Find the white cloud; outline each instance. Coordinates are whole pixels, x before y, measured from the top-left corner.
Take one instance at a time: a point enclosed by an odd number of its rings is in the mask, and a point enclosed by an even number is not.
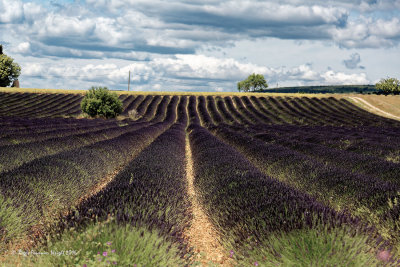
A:
[[[23,6],[24,19],[28,22],[32,23],[33,22],[47,13],[40,5],[33,3],[24,3]],[[13,0],[15,1],[17,0]]]
[[[22,64],[22,75],[29,76],[40,76],[44,74],[46,69],[44,64],[31,62],[27,64]]]
[[[178,84],[178,89],[191,87],[219,89],[234,88],[235,82],[254,72],[264,74],[269,81],[291,84],[351,83],[376,79],[378,67],[389,74],[399,69],[399,62],[391,59],[389,68],[384,60],[367,56],[364,52],[368,50],[369,55],[374,55],[373,51],[385,52],[387,48],[391,49],[391,55],[397,55],[400,41],[400,0],[357,0],[353,1],[313,0],[308,1],[292,0],[271,1],[247,0],[170,0],[91,0],[46,2],[25,0],[0,0],[0,38],[5,45],[6,52],[13,52],[23,67],[23,75],[40,72],[25,62],[41,64],[40,74],[46,79],[73,87],[78,81],[82,84],[103,81],[111,86],[124,87],[129,69],[135,73],[133,79],[137,86],[145,89],[156,88],[157,84],[171,88]],[[262,46],[255,49],[243,49],[238,57],[230,52],[232,47],[238,46],[244,41]],[[282,45],[273,48],[265,44],[272,40],[279,40]],[[360,73],[360,55],[369,74]],[[358,52],[359,57],[345,58]],[[318,43],[319,50],[315,50],[313,44]],[[72,76],[75,80],[65,77],[65,73]],[[327,72],[328,66],[334,69]]]
[[[371,34],[385,38],[399,38],[400,36],[400,22],[399,18],[393,18],[390,20],[386,20],[380,19],[375,22],[370,24],[370,30]]]
[[[37,28],[40,38],[57,37],[75,37],[86,38],[92,34],[96,27],[96,23],[92,19],[86,18],[83,19],[75,17],[70,17],[58,14],[51,13],[46,16],[44,23],[36,26],[42,26]]]
[[[347,74],[340,72],[335,72],[331,70],[330,70],[321,75],[321,76],[324,80],[325,84],[332,84],[332,85],[336,84],[340,85],[341,84],[348,84],[353,85],[351,84],[357,85],[370,84],[370,82],[367,78],[365,73],[357,74]]]
[[[315,81],[319,79],[319,76],[317,72],[313,70],[311,64],[304,64],[297,67],[293,68],[288,71],[281,71],[280,76],[286,77],[293,80],[311,81]]]
[[[23,42],[19,44],[16,47],[11,49],[12,52],[23,54],[29,54],[31,52],[30,48],[30,43],[28,42]]]
[[[159,58],[154,60],[154,65],[158,68],[160,68],[171,75],[178,77],[206,79],[220,79],[225,80],[236,79],[239,77],[243,77],[253,72],[262,73],[267,72],[268,68],[246,63],[248,64],[241,63],[231,58],[225,59],[203,56],[205,55],[177,55],[176,58]]]
[[[0,23],[18,23],[23,17],[23,6],[21,2],[17,0],[18,1],[12,0],[0,0],[0,11],[1,9],[0,16]]]
[[[241,62],[230,58],[224,59],[199,55],[180,55],[169,58],[159,58],[146,62],[136,62],[129,64],[123,62],[111,63],[85,64],[79,67],[71,64],[67,65],[45,64],[30,64],[23,67],[25,77],[34,76],[43,76],[49,80],[63,78],[71,82],[63,85],[71,89],[78,80],[81,84],[100,83],[113,89],[125,89],[128,77],[128,72],[131,71],[131,80],[135,87],[144,90],[155,90],[160,87],[164,90],[200,90],[233,91],[237,82],[245,78],[252,73],[259,73],[264,75],[269,83],[282,82],[297,84],[364,84],[369,82],[365,74],[347,74],[342,72],[328,71],[319,72],[313,69],[311,64],[305,64],[289,68],[272,68]]]
[[[331,29],[331,34],[334,41],[343,46],[349,48],[358,47],[362,48],[369,47],[378,48],[383,46],[388,47],[394,46],[400,39],[400,21],[397,17],[390,20],[385,20],[381,19],[375,20],[368,18],[361,18],[360,20],[349,22],[346,28],[337,28]]]

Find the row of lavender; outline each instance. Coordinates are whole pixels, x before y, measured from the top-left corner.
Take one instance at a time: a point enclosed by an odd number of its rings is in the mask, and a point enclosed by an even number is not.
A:
[[[349,215],[337,212],[332,208],[347,207],[348,211],[369,221],[375,218],[363,213],[364,208],[377,217],[382,226],[399,219],[399,207],[388,205],[388,199],[393,200],[397,195],[399,185],[393,172],[397,167],[374,157],[362,157],[306,141],[296,142],[280,136],[296,128],[306,133],[308,128],[290,125],[275,125],[272,114],[287,124],[285,116],[266,113],[249,98],[177,97],[139,96],[125,101],[124,105],[134,107],[140,120],[122,125],[118,123],[93,122],[93,129],[85,128],[81,123],[67,120],[71,125],[65,128],[55,120],[49,120],[48,126],[36,127],[27,121],[25,127],[13,127],[8,117],[0,122],[12,127],[3,131],[1,140],[18,134],[22,144],[0,147],[2,158],[16,159],[21,154],[27,154],[18,159],[20,163],[4,161],[5,171],[1,173],[0,186],[3,215],[0,219],[0,230],[5,240],[16,237],[18,233],[30,231],[40,221],[40,217],[61,211],[61,203],[71,206],[104,177],[118,169],[122,165],[130,163],[107,188],[83,204],[75,214],[66,218],[67,225],[82,227],[94,216],[104,220],[108,214],[114,214],[118,222],[158,229],[166,239],[178,244],[182,255],[187,252],[186,244],[181,237],[190,220],[188,201],[185,197],[184,166],[184,131],[186,123],[190,123],[189,134],[195,165],[195,185],[207,212],[223,237],[224,245],[246,257],[246,245],[257,246],[249,238],[261,243],[272,233],[278,231],[289,232],[295,229],[313,229],[318,223],[332,228],[349,226],[356,230],[363,227]],[[375,140],[382,137],[382,133],[376,132],[370,127],[364,127],[363,140]],[[395,139],[398,128],[392,127],[382,131]],[[373,168],[368,169],[365,160],[370,160],[375,164]],[[385,119],[375,125],[391,125]],[[396,228],[390,228],[392,235],[399,236]],[[68,127],[76,127],[77,131],[68,133]],[[380,164],[386,168],[384,173],[379,173]],[[341,127],[333,128],[340,137]],[[328,123],[328,119],[319,119],[319,123]],[[336,164],[336,157],[344,157]],[[207,125],[209,132],[199,124]],[[347,134],[357,130],[349,128]],[[369,175],[357,173],[351,171],[363,172]],[[313,156],[317,153],[318,160]]]
[[[253,120],[253,123],[246,123],[252,130],[254,135],[264,139],[274,140],[273,136],[284,136],[288,139],[295,139],[302,142],[304,147],[314,143],[313,147],[320,147],[322,152],[322,145],[332,147],[331,151],[342,148],[344,142],[346,150],[360,150],[366,154],[374,154],[386,159],[393,158],[396,162],[396,155],[399,151],[398,133],[400,128],[385,128],[367,127],[354,129],[349,127],[302,127],[287,125],[278,125],[256,124],[257,120]],[[62,120],[65,124],[55,124],[54,120],[39,120],[26,119],[24,127],[15,129],[13,122],[21,124],[21,119],[3,118],[3,126],[0,131],[0,147],[9,153],[19,152],[15,155],[36,154],[29,147],[36,147],[36,144],[44,145],[42,150],[47,150],[51,153],[52,148],[46,148],[46,141],[55,145],[59,138],[65,138],[58,141],[67,141],[73,138],[75,143],[85,144],[90,138],[90,133],[99,136],[109,128],[113,128],[116,135],[119,123],[114,122],[110,123],[86,120]],[[246,101],[248,109],[246,109],[238,103],[239,98],[233,97],[239,110],[236,110],[230,98],[226,99],[226,106],[231,110],[230,114],[221,99],[217,99],[217,105],[215,105],[213,97],[209,96],[207,100],[203,97],[197,98],[192,95],[189,99],[189,112],[194,113],[203,124],[210,125],[213,121],[218,123],[231,122],[235,125],[241,124],[235,123],[231,114],[245,122],[244,114],[248,117],[257,114],[261,118],[261,110],[252,109]],[[180,99],[176,96],[172,97],[166,96],[161,99],[160,96],[144,98],[140,96],[136,98],[131,97],[132,103],[139,98],[143,101],[135,103],[138,112],[143,115],[138,122],[159,122],[163,120],[164,113],[168,104],[172,105]],[[361,164],[356,168],[361,169],[367,166],[366,160],[372,157],[365,158],[357,160]],[[374,166],[379,166],[380,162],[373,159],[374,163],[369,165],[375,168],[375,172],[380,171]],[[8,146],[9,144],[33,143],[29,144]],[[9,159],[8,154],[4,154],[4,160]],[[188,97],[182,97],[186,102]],[[309,154],[315,153],[310,149]],[[61,147],[55,151],[62,151]],[[24,161],[18,160],[21,165]],[[335,160],[333,155],[330,160]],[[125,127],[121,126],[122,132]],[[97,141],[96,137],[93,142]],[[37,157],[41,156],[40,152]]]
[[[31,227],[40,222],[41,217],[48,218],[62,210],[63,205],[69,206],[74,204],[78,199],[86,194],[103,179],[138,153],[156,137],[165,130],[167,125],[161,124],[147,127],[126,133],[120,136],[91,145],[45,157],[39,158],[1,175],[0,188],[3,202],[8,203],[10,211],[15,216],[22,220],[9,221],[5,218],[1,218],[2,231],[6,233],[3,238],[15,238],[13,234],[25,234]],[[13,225],[18,222],[22,225]]]
[[[134,129],[147,126],[153,123],[168,121],[172,122],[175,120],[179,98],[175,97],[169,103],[169,98],[166,97],[163,105],[158,105],[159,109],[156,110],[157,105],[153,105],[153,108],[148,108],[145,114],[149,119],[142,122],[133,122],[121,125],[115,122],[94,124],[77,128],[56,129],[38,133],[26,134],[9,133],[0,137],[0,144],[12,141],[18,144],[10,144],[0,145],[0,173],[8,171],[39,158],[74,149],[90,145],[105,140],[119,136]],[[182,96],[179,106],[179,110],[186,109],[186,98]],[[157,102],[161,101],[160,97]]]
[[[388,128],[366,127],[340,127],[318,126],[309,127],[305,126],[279,125],[270,126],[264,125],[260,125],[251,128],[261,135],[267,132],[274,135],[313,144],[318,144],[337,149],[378,157],[387,159],[391,157],[391,156],[398,157],[400,149],[400,128],[396,128],[392,127]]]
[[[1,94],[0,109],[0,114],[2,115],[24,117],[57,117],[62,115],[65,116],[75,116],[81,114],[80,103],[82,99],[82,95],[48,94]],[[140,118],[144,115],[148,108],[155,108],[161,100],[162,96],[154,96],[149,95],[145,97],[142,95],[137,96],[129,95],[121,95],[119,97],[123,104],[123,115],[128,116],[128,112],[131,110],[136,110],[137,112],[136,116]]]
[[[396,121],[377,116],[362,110],[343,99],[339,100],[333,98],[311,99],[304,97],[300,98],[262,97],[250,97],[245,96],[241,97],[226,97],[200,96],[194,99],[202,125],[226,123],[231,124],[254,125],[262,124],[275,125],[318,125],[359,126],[398,127],[399,123]]]
[[[207,103],[200,96],[196,114],[194,98],[189,106],[189,114],[192,113],[192,123],[202,124],[209,127],[213,133],[240,151],[267,175],[279,178],[280,180],[317,198],[328,205],[337,209],[346,209],[372,223],[380,224],[380,232],[397,242],[400,236],[398,232],[399,207],[393,204],[398,196],[400,171],[399,160],[400,150],[399,139],[400,128],[396,127],[396,123],[386,125],[387,120],[370,114],[366,117],[372,120],[366,126],[352,125],[347,122],[344,126],[327,126],[321,125],[307,126],[284,124],[268,124],[267,110],[252,107],[247,101],[243,101],[247,108],[241,105],[237,97],[222,99],[217,97],[217,104],[212,97],[207,97]],[[347,151],[343,151],[340,144],[348,141]],[[343,114],[343,122],[352,117],[347,114]],[[324,124],[323,120],[309,117],[317,122]],[[388,159],[388,155],[397,156],[397,160]],[[350,103],[345,104],[356,111],[357,107],[352,107]],[[383,129],[375,125],[385,125]],[[291,113],[292,118],[297,114]]]
[[[399,178],[400,176],[400,164],[394,162],[388,161],[384,158],[375,155],[371,155],[356,153],[352,151],[341,150],[337,148],[327,146],[322,144],[309,142],[302,140],[302,138],[297,138],[290,134],[292,132],[283,132],[273,127],[265,127],[261,126],[257,127],[253,127],[228,126],[230,129],[241,132],[251,137],[264,141],[268,144],[277,144],[298,152],[309,156],[322,163],[334,165],[337,167],[345,169],[350,172],[356,172],[379,178],[383,180],[395,182],[400,184]],[[394,149],[400,150],[400,146],[397,144],[391,147]],[[329,137],[325,136],[326,141]],[[388,145],[387,140],[385,145]]]
[[[162,105],[150,122],[137,122],[121,126],[116,124],[108,123],[99,124],[100,130],[93,130],[80,134],[68,134],[61,137],[50,138],[39,141],[29,142],[17,145],[0,146],[2,166],[0,183],[1,201],[5,211],[1,213],[0,224],[3,242],[25,235],[44,218],[52,218],[64,208],[72,205],[99,183],[103,179],[131,160],[155,139],[160,134],[170,127],[176,120],[185,122],[185,118],[177,114],[179,98],[173,98],[169,103]],[[185,104],[185,98],[180,101]]]
[[[296,143],[290,140],[278,139],[274,142],[263,142],[263,136],[252,137],[251,131],[226,125],[209,126],[210,131],[219,138],[239,151],[244,155],[261,171],[266,175],[269,175],[288,185],[316,198],[323,203],[337,210],[344,210],[362,218],[366,221],[377,225],[381,233],[394,242],[399,242],[399,235],[397,223],[400,217],[399,207],[394,204],[400,190],[400,184],[398,180],[398,164],[392,164],[372,157],[366,158],[335,150],[330,150],[323,147],[313,147],[300,143],[297,151]],[[371,160],[371,167],[363,160]]]
[[[250,150],[256,155],[258,150],[265,156],[270,150],[266,151],[263,147],[257,147],[248,142],[235,133],[219,127],[211,127],[210,131],[193,122],[188,129],[191,148],[193,154],[195,179],[194,184],[196,190],[199,194],[201,202],[212,222],[219,232],[223,246],[231,251],[230,255],[235,258],[239,266],[261,265],[270,266],[290,264],[285,258],[288,254],[287,250],[292,250],[298,244],[287,244],[293,248],[285,247],[280,252],[273,242],[272,236],[278,236],[279,239],[294,233],[303,233],[305,238],[314,231],[319,233],[319,238],[324,239],[329,253],[308,261],[305,265],[309,264],[325,266],[330,259],[339,257],[331,247],[336,246],[340,248],[347,247],[356,250],[355,254],[361,254],[366,252],[355,249],[355,243],[345,244],[351,240],[344,241],[336,235],[337,241],[329,241],[328,235],[341,229],[346,229],[347,233],[353,236],[366,235],[370,237],[363,246],[380,244],[374,237],[381,238],[375,229],[368,227],[366,223],[346,212],[338,212],[327,202],[301,187],[281,179],[283,173],[273,172],[268,173],[241,147],[235,143],[239,143]],[[294,173],[295,166],[284,175],[292,174],[288,179],[294,179],[306,173]],[[318,165],[311,171],[319,171],[317,179],[322,178],[322,174],[328,174],[326,169],[321,170]],[[275,169],[280,167],[270,161],[265,162],[265,166]],[[284,155],[291,157],[282,150],[281,157],[275,161],[283,161]],[[366,265],[374,266],[374,258],[371,256],[371,262],[365,261]],[[316,252],[313,247],[308,244],[312,254]],[[342,265],[352,262],[343,259]],[[302,255],[297,255],[297,259],[301,259]],[[278,156],[276,152],[271,158]],[[388,186],[379,189],[390,188]],[[303,242],[299,240],[294,242]]]
[[[123,120],[113,120],[109,121],[80,119],[78,120],[74,119],[30,118],[12,117],[0,117],[0,124],[3,126],[0,130],[0,145],[12,144],[36,141],[58,137],[62,137],[77,134],[113,127],[126,125],[132,123],[132,120],[127,119]],[[161,101],[160,97],[155,97],[153,103],[142,113],[144,113],[142,117],[139,121],[143,122],[147,121],[151,123],[163,121],[165,116],[167,105],[171,104],[173,106],[175,102],[180,99],[176,96],[170,104],[170,99],[167,95]]]
[[[204,98],[200,97],[197,107],[199,117],[203,125],[211,125],[215,124],[228,123],[232,125],[245,125],[249,128],[253,128],[261,134],[265,131],[269,131],[274,132],[278,135],[282,135],[306,142],[317,143],[339,149],[345,149],[349,151],[354,151],[370,155],[374,155],[386,159],[398,162],[400,158],[399,154],[400,148],[399,135],[400,137],[400,129],[397,122],[392,122],[386,125],[387,119],[369,114],[370,117],[367,125],[375,125],[373,126],[363,126],[357,123],[352,124],[352,114],[347,114],[348,122],[342,126],[327,126],[325,121],[314,118],[314,126],[309,126],[295,125],[286,123],[280,124],[276,121],[277,124],[267,124],[268,118],[266,113],[261,109],[250,108],[249,103],[246,108],[240,106],[238,98],[226,98],[224,102],[221,98],[217,98],[217,104],[212,97],[207,97],[207,106]],[[236,102],[238,110],[232,102]],[[385,127],[377,127],[377,125],[385,125]],[[197,99],[193,99],[194,104]],[[325,115],[329,117],[329,112]]]
[[[143,228],[151,232],[156,231],[162,241],[152,244],[151,253],[142,251],[136,251],[136,244],[129,248],[132,260],[131,262],[116,262],[122,266],[134,264],[141,266],[140,258],[147,257],[146,262],[150,262],[152,266],[186,266],[190,261],[188,256],[191,249],[185,238],[184,234],[190,226],[192,217],[190,202],[186,194],[187,188],[185,176],[185,132],[186,124],[176,123],[157,138],[137,156],[102,190],[79,205],[75,211],[71,211],[67,216],[62,219],[56,231],[60,231],[73,227],[79,231],[85,228],[93,222],[97,223],[108,220],[111,215],[120,228],[127,224],[136,229]],[[163,242],[173,243],[179,249],[177,257],[168,258],[166,250],[162,251]],[[184,116],[177,120],[184,120]]]
[[[158,240],[149,240],[146,246],[155,245],[150,255],[145,251],[136,251],[139,246],[129,247],[130,262],[115,262],[122,266],[136,263],[141,264],[141,258],[146,258],[146,262],[152,266],[183,266],[189,262],[186,258],[190,249],[183,237],[184,231],[189,227],[191,218],[190,203],[186,195],[185,166],[185,129],[188,121],[187,110],[187,97],[174,97],[164,112],[157,113],[162,117],[162,122],[157,122],[153,125],[163,125],[166,130],[131,160],[104,189],[89,198],[78,206],[76,210],[69,212],[53,231],[62,232],[65,228],[69,229],[73,227],[79,231],[85,229],[88,224],[106,221],[112,215],[119,227],[123,228],[127,223],[135,229],[146,229],[146,231],[159,233]],[[168,245],[164,251],[164,241],[168,244],[174,243],[178,250],[178,255],[168,258],[173,252]],[[134,148],[131,143],[124,141],[127,150]],[[138,139],[133,141],[137,144],[143,141]],[[156,122],[161,118],[155,118]]]
[[[0,115],[28,117],[32,116],[37,117],[54,117],[66,115],[73,116],[77,115],[81,113],[80,107],[80,103],[82,99],[83,95],[67,94],[23,94],[14,96],[14,94],[9,97],[3,96],[4,100],[0,108]]]

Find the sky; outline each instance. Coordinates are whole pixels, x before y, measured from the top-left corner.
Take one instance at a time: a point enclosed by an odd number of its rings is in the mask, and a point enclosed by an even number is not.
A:
[[[57,0],[50,1],[31,0],[0,0],[0,42],[3,46],[3,52],[13,58],[21,67],[20,86],[27,88],[88,89],[92,86],[104,86],[116,90],[127,90],[129,73],[131,71],[131,91],[237,91],[237,82],[254,73],[264,74],[270,88],[288,86],[358,84],[373,84],[386,77],[400,77],[400,0],[356,0],[352,1],[310,0],[273,0],[269,1],[247,0]]]

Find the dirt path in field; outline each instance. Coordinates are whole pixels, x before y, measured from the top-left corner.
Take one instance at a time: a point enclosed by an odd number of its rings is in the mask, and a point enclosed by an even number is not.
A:
[[[387,117],[393,118],[399,120],[400,120],[400,117],[384,111],[374,106],[365,100],[359,97],[349,97],[352,99],[356,102],[359,103],[366,105],[371,111],[373,111],[379,115],[385,115]]]
[[[200,263],[200,266],[233,266],[233,260],[229,257],[229,253],[223,248],[219,242],[219,238],[217,233],[204,211],[198,199],[193,183],[194,179],[193,162],[191,150],[188,135],[186,138],[186,157],[187,161],[186,166],[186,175],[188,186],[187,188],[192,207],[193,215],[193,219],[191,227],[186,231],[185,235],[189,245],[195,249],[195,262]]]

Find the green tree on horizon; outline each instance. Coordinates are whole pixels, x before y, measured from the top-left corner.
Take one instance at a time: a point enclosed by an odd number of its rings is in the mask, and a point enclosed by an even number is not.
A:
[[[6,87],[11,85],[14,81],[18,79],[18,78],[21,73],[21,67],[10,57],[5,54],[3,54],[3,48],[1,44],[0,46],[0,87]]]
[[[389,77],[385,79],[381,79],[377,84],[376,82],[376,89],[378,90],[384,94],[400,94],[400,81],[396,78],[391,78]]]
[[[253,91],[258,91],[266,89],[268,86],[268,85],[263,75],[261,74],[256,74],[254,73],[250,75],[249,74],[248,78],[244,80],[237,83],[237,88],[239,92],[244,91],[244,92]]]

